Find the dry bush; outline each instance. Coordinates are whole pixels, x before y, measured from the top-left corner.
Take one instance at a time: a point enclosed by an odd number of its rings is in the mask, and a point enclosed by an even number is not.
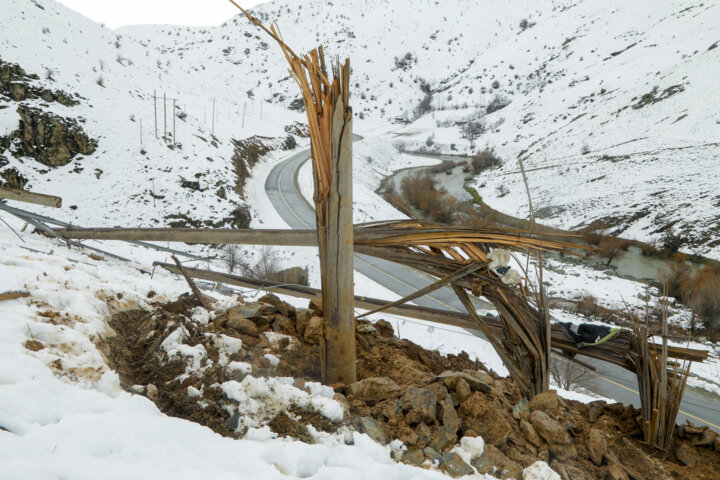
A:
[[[445,190],[437,187],[437,183],[429,173],[419,171],[406,176],[402,179],[401,186],[402,196],[407,204],[419,210],[424,216],[437,222],[449,224],[454,222],[460,204],[455,198],[447,194]]]
[[[573,361],[553,357],[551,360],[550,371],[551,376],[559,387],[565,390],[575,390],[579,387],[587,388],[593,380],[593,374]]]
[[[673,261],[667,263],[661,272],[659,280],[663,291],[666,296],[674,297],[683,302],[687,301],[692,285],[692,273],[690,267],[684,262]]]
[[[693,276],[692,281],[689,303],[693,311],[699,315],[703,322],[705,328],[720,329],[720,268],[713,268],[708,266],[704,266]]]
[[[606,264],[608,267],[614,259],[624,251],[628,249],[630,242],[609,236],[604,236],[600,241],[598,245],[598,255],[608,260]]]
[[[576,312],[583,315],[587,317],[597,316],[601,316],[602,312],[602,307],[599,306],[595,297],[591,295],[584,295],[577,303],[576,308]]]
[[[441,164],[436,165],[429,168],[429,171],[433,173],[444,173],[448,171],[453,169],[457,164],[456,162],[448,160],[443,160]]]
[[[496,156],[493,150],[485,149],[477,154],[472,158],[471,163],[474,173],[479,173],[484,170],[491,167],[498,166],[502,163],[499,157]]]

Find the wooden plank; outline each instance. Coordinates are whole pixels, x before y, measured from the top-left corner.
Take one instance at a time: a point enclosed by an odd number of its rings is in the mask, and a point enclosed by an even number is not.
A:
[[[175,263],[191,289],[191,290],[201,305],[207,309],[210,309],[211,307],[210,303],[200,291],[192,279],[185,270],[180,262],[175,255],[171,255],[171,257]]]
[[[62,201],[60,197],[21,190],[5,187],[0,187],[0,198],[41,205],[49,207],[57,208],[61,207]]]

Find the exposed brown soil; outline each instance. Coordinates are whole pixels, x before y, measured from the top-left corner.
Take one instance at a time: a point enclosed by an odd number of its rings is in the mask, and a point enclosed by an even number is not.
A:
[[[551,391],[527,403],[511,380],[499,377],[465,354],[444,356],[395,337],[389,322],[357,322],[357,383],[336,388],[336,399],[348,407],[344,422],[382,442],[401,439],[408,448],[402,461],[415,464],[437,459],[442,469],[453,475],[460,475],[448,452],[465,436],[483,436],[486,444],[485,454],[472,460],[472,466],[502,478],[521,478],[522,469],[541,459],[545,461],[565,479],[647,479],[666,478],[710,480],[720,478],[720,437],[703,428],[680,428],[671,452],[658,452],[641,443],[640,412],[632,407],[601,402],[586,404],[560,399]],[[217,385],[231,379],[240,380],[237,371],[231,374],[218,361],[220,353],[206,334],[222,334],[243,339],[243,348],[229,359],[251,363],[254,376],[294,376],[300,389],[306,381],[319,381],[319,320],[311,310],[297,309],[269,294],[256,303],[217,311],[207,326],[189,320],[196,301],[186,295],[172,303],[156,304],[154,311],[130,311],[116,314],[110,323],[118,335],[108,341],[108,356],[126,388],[144,392],[165,413],[201,423],[226,436],[239,437],[243,433],[232,427],[232,418],[225,407],[228,399]],[[179,323],[191,334],[183,342],[189,345],[203,344],[213,365],[198,375],[176,378],[186,370],[182,361],[168,361],[159,345]],[[267,420],[274,432],[312,443],[307,424],[321,431],[334,431],[340,426],[312,410],[292,409]],[[294,337],[292,349],[286,341],[272,346],[264,332],[273,331]],[[187,393],[189,385],[203,391],[203,407]],[[276,368],[263,356],[269,352],[281,359]],[[487,469],[487,464],[500,467],[497,472]]]

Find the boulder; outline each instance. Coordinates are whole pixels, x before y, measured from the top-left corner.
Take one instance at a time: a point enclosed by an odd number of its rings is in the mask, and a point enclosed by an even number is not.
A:
[[[383,377],[371,377],[353,383],[347,386],[346,391],[346,395],[362,400],[372,406],[376,403],[392,398],[400,396],[402,392],[401,387],[391,380]]]
[[[312,344],[319,344],[320,340],[323,336],[324,323],[323,318],[316,316],[312,316],[309,320],[306,326],[303,337],[306,342]]]
[[[550,415],[557,415],[559,406],[559,401],[556,390],[549,390],[551,391],[544,392],[537,395],[529,402],[529,407],[530,411],[540,410]]]
[[[455,409],[449,396],[438,403],[440,408],[439,417],[441,419],[442,425],[449,428],[454,434],[458,431],[462,423]]]
[[[540,447],[542,444],[542,440],[537,432],[531,423],[526,420],[520,420],[520,428],[527,442],[536,447]]]
[[[459,378],[455,386],[455,390],[457,398],[460,403],[464,401],[468,397],[473,393],[469,385],[463,378]]]
[[[227,329],[237,333],[254,337],[258,337],[258,329],[254,322],[246,318],[239,312],[235,309],[230,309],[227,313],[227,318],[224,325]]]
[[[380,337],[387,338],[394,338],[394,330],[392,326],[388,321],[382,319],[375,322],[375,327],[377,330]]]
[[[486,444],[481,456],[473,458],[471,463],[477,470],[481,474],[493,474],[498,477],[504,479],[519,479],[522,472],[522,466],[510,459],[495,446]]]
[[[437,412],[437,394],[431,390],[423,388],[407,388],[402,400],[402,405],[403,409],[406,413],[406,420],[412,424],[422,421],[429,423],[435,420]]]
[[[513,406],[512,414],[515,419],[522,420],[526,420],[529,416],[530,412],[528,399],[522,398],[517,404]]]
[[[700,459],[700,457],[695,449],[691,446],[685,443],[678,443],[675,449],[675,454],[678,460],[682,463],[687,466],[694,466]]]
[[[502,445],[506,443],[508,436],[512,430],[512,427],[503,415],[495,415],[493,419],[491,419],[489,424],[482,433],[482,437],[489,443],[495,445]]]
[[[305,309],[298,309],[296,312],[296,317],[295,328],[298,336],[303,337],[305,332],[306,327],[310,319],[313,315],[312,311]]]
[[[608,468],[606,479],[609,480],[629,480],[628,476],[622,466],[618,463],[611,463]]]
[[[402,458],[403,462],[413,465],[418,466],[422,464],[425,460],[425,456],[422,450],[418,448],[410,448],[404,453]]]
[[[355,422],[355,426],[360,433],[365,433],[376,442],[383,445],[387,443],[387,440],[385,432],[377,421],[371,417],[359,417]]]
[[[428,426],[423,422],[419,422],[414,429],[414,433],[417,439],[415,443],[418,445],[423,447],[428,446],[431,440],[431,432]]]
[[[464,461],[461,456],[453,451],[442,456],[442,459],[440,465],[442,470],[454,478],[461,477],[467,475],[472,475],[474,472],[472,468],[466,463]]]
[[[437,381],[441,381],[450,389],[456,389],[456,384],[459,379],[463,379],[468,384],[472,391],[479,391],[485,393],[489,393],[494,383],[493,379],[488,373],[478,370],[479,371],[466,370],[461,372],[453,371],[448,371],[444,372],[436,378]]]
[[[598,429],[592,428],[589,433],[587,441],[587,447],[591,461],[596,465],[600,466],[607,451],[607,444],[605,434]]]
[[[552,445],[565,445],[570,444],[571,440],[569,435],[564,427],[558,422],[541,410],[536,410],[531,413],[530,418],[531,423],[542,438],[548,443]]]
[[[443,425],[437,431],[430,441],[429,446],[435,450],[442,451],[446,448],[454,444],[457,440],[456,431],[452,429],[454,428]]]
[[[564,462],[577,459],[577,448],[573,445],[563,445],[555,444],[550,446],[550,452],[558,461]]]

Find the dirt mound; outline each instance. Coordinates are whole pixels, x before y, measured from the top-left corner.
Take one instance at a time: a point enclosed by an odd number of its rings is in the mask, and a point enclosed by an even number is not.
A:
[[[357,321],[358,382],[332,390],[319,384],[319,343],[323,323],[316,310],[297,309],[269,294],[257,302],[207,311],[185,296],[172,303],[154,305],[154,311],[134,311],[115,314],[111,323],[118,335],[108,341],[110,358],[126,389],[147,395],[166,413],[201,423],[226,436],[240,437],[251,427],[266,425],[275,433],[313,442],[312,430],[331,432],[348,427],[365,433],[383,444],[399,438],[407,448],[400,460],[417,466],[434,464],[455,477],[473,470],[453,449],[466,437],[484,437],[484,452],[469,459],[475,470],[502,478],[521,478],[523,469],[538,460],[545,461],[565,479],[638,479],[673,478],[718,479],[715,470],[720,463],[720,438],[709,429],[681,426],[672,452],[662,455],[641,443],[640,411],[620,404],[591,403],[585,404],[561,399],[552,391],[526,401],[511,380],[499,377],[465,354],[444,356],[395,337],[390,323]],[[262,395],[268,388],[276,397]],[[294,400],[279,401],[284,395]]]

